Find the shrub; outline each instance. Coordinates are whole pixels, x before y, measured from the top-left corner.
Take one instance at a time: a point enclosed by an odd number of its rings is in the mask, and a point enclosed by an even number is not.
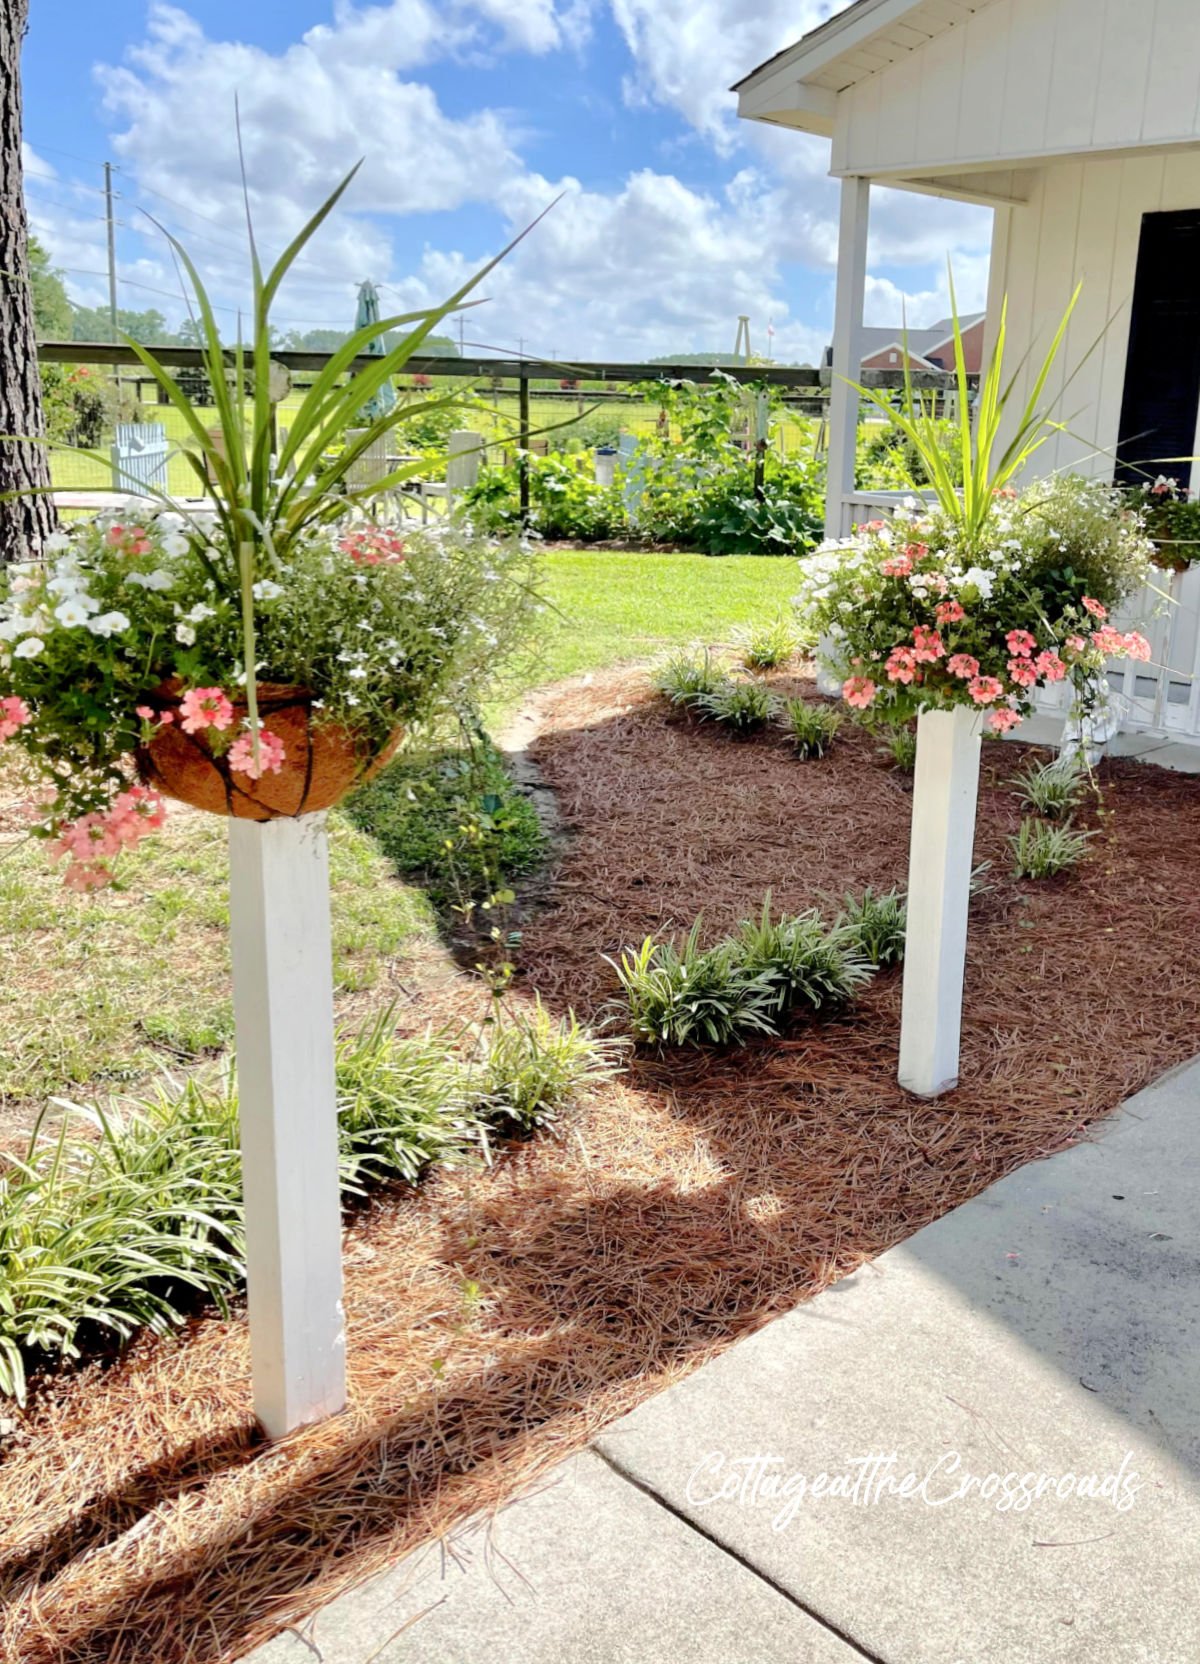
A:
[[[702,715],[727,727],[739,738],[761,730],[777,714],[778,702],[765,684],[752,680],[742,681],[722,680],[710,691],[697,697],[692,704]]]
[[[1023,772],[1008,783],[1017,790],[1022,805],[1038,814],[1050,819],[1062,819],[1069,816],[1078,803],[1088,776],[1086,765],[1074,754],[1065,752],[1056,759],[1040,764],[1032,759]]]
[[[1088,842],[1093,833],[1074,833],[1069,824],[1058,826],[1026,816],[1017,834],[1008,840],[1015,876],[1022,878],[1042,879],[1076,866],[1086,854]]]
[[[843,717],[833,708],[800,698],[785,700],[782,710],[782,720],[792,739],[798,755],[804,759],[823,757],[832,744],[842,724]]]
[[[860,897],[846,895],[837,924],[847,940],[852,941],[870,963],[881,970],[900,962],[905,954],[906,906],[904,895],[898,890],[877,894],[869,886]]]
[[[553,1121],[568,1102],[587,1087],[611,1076],[617,1066],[613,1044],[600,1042],[578,1023],[573,1013],[561,1021],[552,1018],[538,998],[531,1012],[503,1010],[490,1032],[476,1080],[479,1114],[498,1130],[526,1136]]]
[[[768,894],[759,919],[742,923],[737,937],[744,972],[767,981],[772,991],[772,1009],[780,1020],[799,1007],[815,1015],[837,1010],[849,1002],[873,972],[854,942],[847,934],[827,930],[817,912],[771,918],[771,899]]]
[[[338,1040],[337,1062],[340,1175],[344,1192],[360,1193],[366,1185],[397,1177],[414,1185],[428,1166],[461,1158],[471,1141],[474,1125],[468,1109],[461,1064],[446,1033],[429,1035],[422,1039],[399,1039],[393,1033],[394,1011],[385,1010],[361,1032]]]
[[[526,457],[529,476],[530,528],[544,538],[601,541],[625,535],[630,528],[623,493],[618,486],[599,486],[595,480],[590,456],[557,455]],[[506,466],[481,469],[477,482],[457,498],[458,513],[475,529],[493,536],[514,531],[520,526],[519,471],[516,461]]]
[[[762,624],[747,627],[735,633],[735,641],[739,649],[739,661],[750,671],[770,670],[786,664],[794,655],[799,644],[795,623],[788,613],[781,611],[771,620]]]
[[[675,705],[691,709],[696,707],[702,699],[714,693],[724,685],[726,678],[707,648],[697,649],[693,648],[675,653],[652,673],[652,685],[665,698]]]
[[[911,774],[915,772],[917,752],[917,733],[915,727],[903,726],[890,729],[885,733],[882,748],[884,754],[888,756],[893,767],[899,771]]]
[[[748,973],[739,943],[729,938],[706,950],[699,947],[699,920],[679,949],[670,941],[658,944],[648,936],[638,950],[626,950],[614,966],[628,1005],[634,1038],[657,1045],[700,1043],[725,1046],[740,1042],[752,1034],[774,1034],[775,990],[767,976]]]
[[[1154,482],[1127,492],[1127,500],[1140,517],[1147,533],[1156,546],[1155,563],[1161,567],[1181,570],[1200,559],[1200,501],[1164,475]]]

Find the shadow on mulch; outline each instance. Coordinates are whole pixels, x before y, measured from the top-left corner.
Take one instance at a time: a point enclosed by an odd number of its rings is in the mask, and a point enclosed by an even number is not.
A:
[[[498,1504],[623,1411],[1022,1163],[1077,1139],[1091,1121],[1194,1049],[1200,993],[1200,895],[1193,883],[1200,782],[1129,763],[1105,764],[1090,858],[1076,874],[1044,886],[1009,878],[1003,842],[1021,816],[1007,781],[1021,761],[1017,747],[987,746],[975,860],[991,860],[990,889],[973,903],[961,1088],[936,1103],[910,1098],[895,1085],[900,978],[883,976],[844,1020],[723,1056],[642,1057],[559,1133],[516,1150],[490,1174],[441,1174],[416,1197],[380,1199],[347,1232],[347,1312],[354,1399],[347,1414],[277,1445],[251,1449],[245,1326],[215,1318],[195,1325],[188,1342],[142,1342],[115,1368],[66,1380],[46,1395],[0,1470],[2,1656],[28,1664],[221,1664],[466,1514]],[[605,1012],[614,981],[602,958],[652,931],[686,928],[700,908],[714,937],[757,909],[769,887],[782,908],[835,907],[844,892],[904,881],[911,795],[865,734],[847,728],[829,759],[801,765],[771,736],[743,742],[674,722],[619,672],[564,692],[535,754],[572,834],[543,906],[526,923],[520,985],[596,1019]]]

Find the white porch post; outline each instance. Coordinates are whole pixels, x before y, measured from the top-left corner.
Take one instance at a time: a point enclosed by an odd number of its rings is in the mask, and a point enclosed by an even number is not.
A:
[[[831,378],[825,535],[828,539],[844,536],[843,503],[854,488],[859,396],[845,379],[861,380],[862,336],[869,219],[870,183],[867,177],[853,176],[842,179],[837,281]]]
[[[960,1032],[971,873],[981,749],[982,713],[961,707],[952,712],[927,711],[920,714],[912,816],[899,1071],[899,1084],[917,1095],[932,1097],[952,1088],[958,1081]]]
[[[334,1055],[331,937],[326,816],[310,814],[264,822],[229,820],[231,932],[254,1402],[256,1414],[271,1438],[341,1410],[346,1400]]]

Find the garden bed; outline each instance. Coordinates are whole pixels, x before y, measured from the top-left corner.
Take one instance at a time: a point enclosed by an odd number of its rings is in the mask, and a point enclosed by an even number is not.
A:
[[[895,1085],[900,975],[881,975],[844,1018],[722,1056],[699,1052],[640,1058],[555,1135],[512,1150],[492,1172],[442,1173],[420,1193],[379,1197],[351,1224],[346,1243],[351,1410],[269,1449],[252,1430],[245,1322],[202,1318],[177,1339],[136,1343],[122,1363],[48,1385],[12,1435],[0,1475],[2,1656],[13,1660],[177,1664],[224,1662],[417,1543],[502,1500],[627,1408],[1021,1164],[1070,1143],[1129,1093],[1194,1052],[1200,1001],[1200,898],[1191,882],[1200,781],[1129,762],[1105,762],[1089,858],[1074,874],[1038,885],[1010,878],[1004,842],[1022,816],[1010,779],[1021,750],[999,742],[985,745],[976,860],[993,863],[972,909],[960,1089],[940,1102],[915,1101]],[[780,908],[835,910],[846,891],[904,883],[911,791],[868,735],[846,727],[826,760],[798,763],[782,735],[740,741],[667,715],[638,673],[613,671],[539,695],[535,761],[555,792],[569,841],[541,905],[525,919],[517,989],[597,1021],[609,1012],[615,977],[603,958],[651,933],[686,929],[700,910],[712,938],[758,910],[768,888]],[[469,996],[448,984],[409,997],[403,1019],[412,1030]]]

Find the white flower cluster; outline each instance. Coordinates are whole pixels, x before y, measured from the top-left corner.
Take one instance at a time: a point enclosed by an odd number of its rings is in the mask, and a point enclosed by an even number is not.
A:
[[[101,603],[89,593],[87,576],[79,564],[68,533],[56,532],[46,539],[44,549],[48,562],[28,562],[12,567],[9,587],[10,597],[0,608],[0,640],[16,658],[31,659],[45,651],[45,638],[55,629],[85,629],[95,636],[107,639],[130,628],[130,617],[117,610],[101,611]]]

